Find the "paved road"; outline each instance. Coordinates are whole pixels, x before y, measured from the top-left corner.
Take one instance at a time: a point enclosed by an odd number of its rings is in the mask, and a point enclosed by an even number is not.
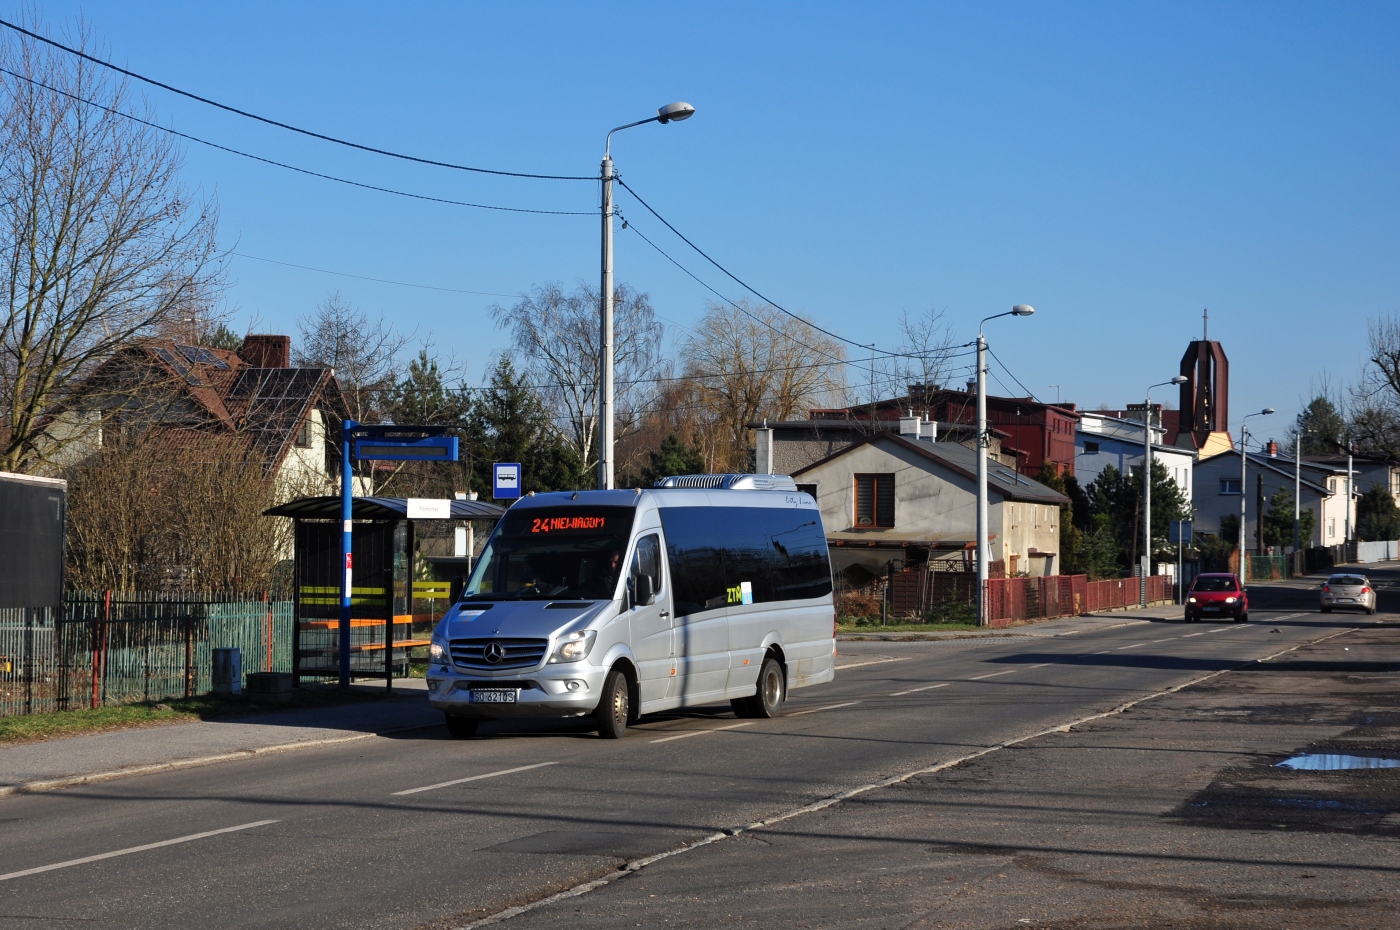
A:
[[[1126,625],[1053,638],[842,644],[844,668],[835,683],[793,694],[786,717],[770,721],[739,721],[725,708],[647,718],[622,741],[601,741],[581,725],[553,722],[487,726],[484,739],[454,742],[440,727],[355,743],[0,801],[0,927],[77,924],[105,927],[454,927],[614,872],[624,862],[675,849],[731,827],[773,817],[849,789],[967,755],[1365,622],[1363,618],[1313,613],[1310,591],[1260,588],[1249,625],[1180,623],[1175,609],[1122,616]]]

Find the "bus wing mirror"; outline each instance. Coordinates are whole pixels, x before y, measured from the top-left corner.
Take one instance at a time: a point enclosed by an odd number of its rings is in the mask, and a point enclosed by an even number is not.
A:
[[[454,604],[460,599],[464,586],[464,578],[460,575],[456,575],[451,578],[450,583],[449,604]]]
[[[635,595],[638,606],[648,606],[655,603],[655,591],[653,577],[647,574],[637,575]]]

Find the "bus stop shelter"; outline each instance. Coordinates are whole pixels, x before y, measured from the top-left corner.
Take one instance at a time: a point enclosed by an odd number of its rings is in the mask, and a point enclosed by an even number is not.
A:
[[[438,611],[414,614],[414,602],[447,602],[453,593],[451,577],[441,577],[441,572],[465,569],[464,560],[418,557],[415,542],[415,520],[409,518],[409,499],[384,497],[357,497],[352,499],[354,586],[352,590],[350,642],[352,678],[383,678],[391,689],[393,677],[407,677],[410,650],[429,645],[427,637]],[[305,678],[334,678],[339,676],[339,642],[342,500],[338,495],[297,499],[265,511],[265,515],[294,519],[294,606],[293,673],[296,686]],[[451,500],[447,522],[498,521],[506,509],[480,500]]]

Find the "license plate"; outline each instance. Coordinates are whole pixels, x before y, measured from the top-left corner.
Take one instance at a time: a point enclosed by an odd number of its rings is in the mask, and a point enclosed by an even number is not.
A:
[[[1348,597],[1340,597],[1336,599],[1338,603],[1339,602],[1354,603],[1356,599]]]
[[[504,690],[494,690],[476,689],[469,691],[470,703],[517,703],[518,689]]]
[[[1208,612],[1215,612],[1219,610],[1219,607],[1211,606],[1203,607],[1203,611]]]

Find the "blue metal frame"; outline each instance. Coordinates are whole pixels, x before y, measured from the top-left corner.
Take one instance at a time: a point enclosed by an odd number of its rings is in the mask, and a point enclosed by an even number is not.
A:
[[[344,420],[342,435],[342,573],[339,624],[339,686],[347,689],[350,684],[351,599],[353,588],[352,504],[353,496],[352,460],[382,460],[457,461],[459,453],[458,437],[444,435],[448,428],[439,426],[366,426],[352,420]]]

